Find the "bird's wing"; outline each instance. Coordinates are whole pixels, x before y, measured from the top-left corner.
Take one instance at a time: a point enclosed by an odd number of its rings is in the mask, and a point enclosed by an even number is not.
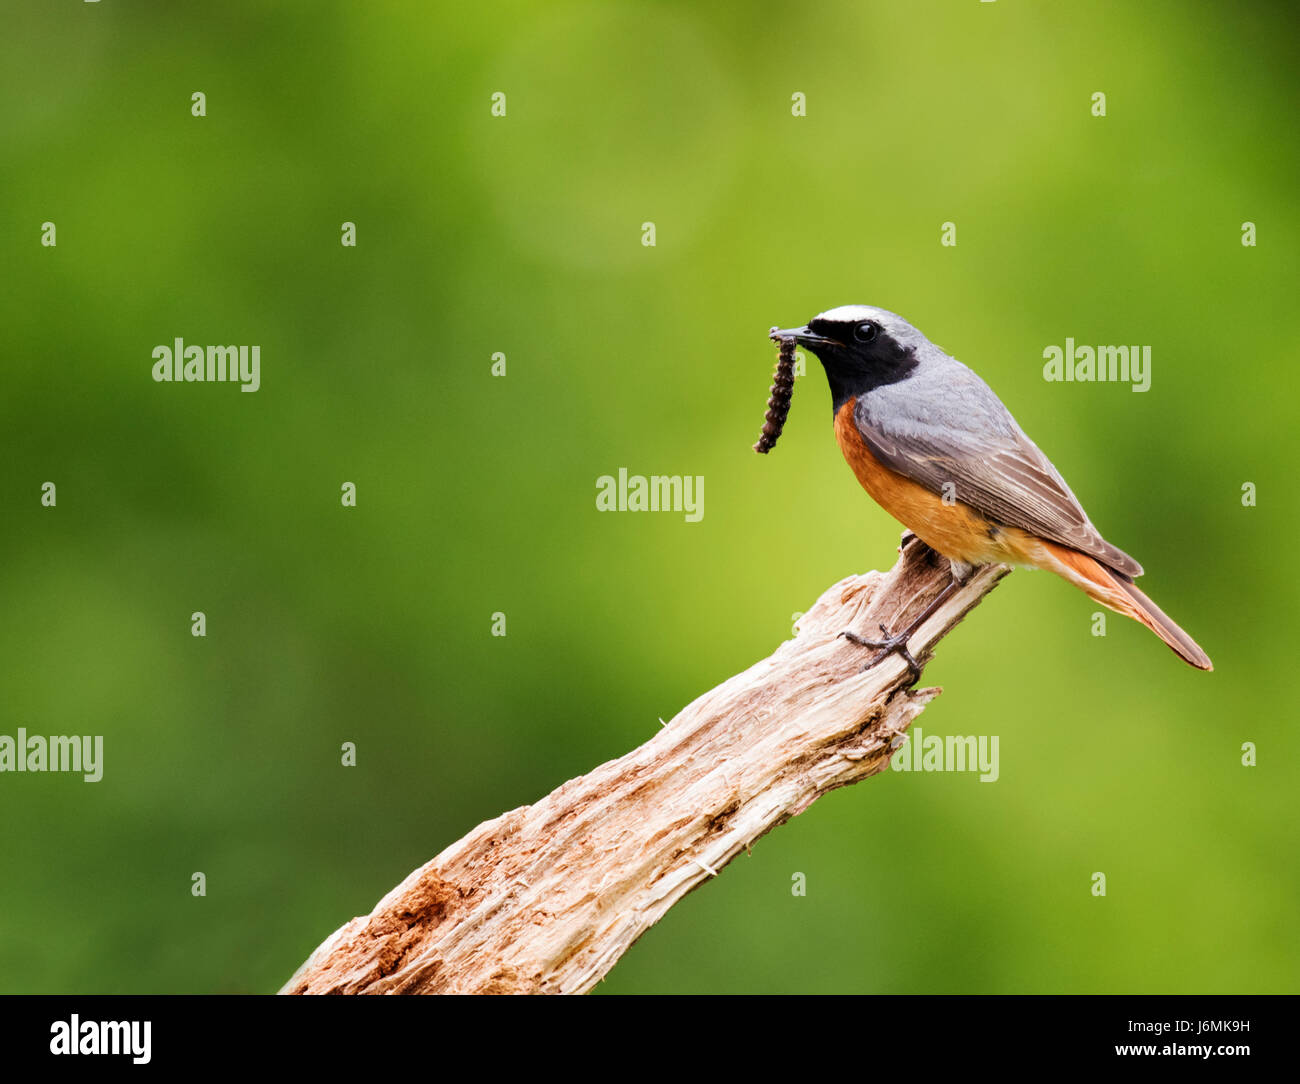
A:
[[[1004,433],[961,426],[949,415],[941,425],[910,424],[889,429],[873,419],[861,400],[853,418],[865,443],[879,462],[939,495],[947,493],[995,523],[1014,527],[1083,552],[1131,578],[1144,572],[1138,562],[1106,541],[1094,527],[1072,492],[1041,450],[1005,415],[1011,424]]]

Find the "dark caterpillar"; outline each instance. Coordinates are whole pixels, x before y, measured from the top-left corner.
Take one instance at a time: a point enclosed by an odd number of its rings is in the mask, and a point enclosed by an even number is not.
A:
[[[780,436],[790,408],[794,384],[795,342],[794,337],[784,337],[779,340],[779,352],[773,383],[771,387],[764,424],[759,439],[753,447],[756,452],[765,454],[773,448]]]

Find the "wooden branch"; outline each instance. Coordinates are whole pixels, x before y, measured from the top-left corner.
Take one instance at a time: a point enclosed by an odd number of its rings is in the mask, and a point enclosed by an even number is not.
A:
[[[284,993],[576,993],[591,990],[629,947],[677,902],[770,830],[800,813],[821,795],[884,770],[911,721],[941,689],[908,690],[908,666],[895,654],[865,673],[859,670],[872,653],[837,636],[845,628],[874,637],[879,621],[898,629],[922,611],[949,581],[948,563],[907,533],[893,570],[848,577],[826,591],[775,653],[695,700],[640,748],[565,783],[541,800],[485,822],[406,878],[363,917],[354,918],[318,947],[280,992]],[[932,615],[910,640],[913,653],[924,664],[935,644],[1010,570],[986,565]]]

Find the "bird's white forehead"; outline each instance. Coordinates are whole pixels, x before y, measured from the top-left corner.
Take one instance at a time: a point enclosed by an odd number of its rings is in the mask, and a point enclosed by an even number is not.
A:
[[[819,314],[815,319],[838,323],[854,323],[866,320],[874,320],[882,322],[900,320],[894,313],[876,307],[863,305],[842,305]]]

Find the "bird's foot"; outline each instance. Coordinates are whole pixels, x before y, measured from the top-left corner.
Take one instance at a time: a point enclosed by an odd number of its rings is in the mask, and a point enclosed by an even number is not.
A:
[[[915,684],[921,677],[921,667],[908,648],[908,639],[915,628],[909,628],[899,635],[892,634],[884,624],[880,622],[879,626],[884,638],[880,640],[871,640],[860,636],[848,629],[838,634],[858,646],[879,649],[878,653],[861,667],[860,672],[871,669],[892,654],[899,654],[907,665],[912,679],[911,684]]]

